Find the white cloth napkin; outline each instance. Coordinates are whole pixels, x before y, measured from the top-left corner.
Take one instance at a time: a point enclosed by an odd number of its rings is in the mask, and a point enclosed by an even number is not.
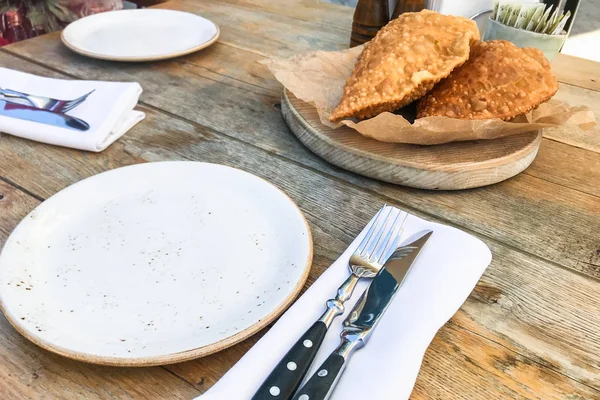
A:
[[[355,353],[332,396],[333,400],[364,398],[382,400],[395,400],[408,399],[415,383],[425,351],[437,332],[453,315],[467,298],[491,261],[491,252],[482,241],[458,229],[428,221],[409,215],[406,224],[402,242],[407,244],[417,234],[425,230],[433,230],[433,234],[418,257],[409,274],[365,347]],[[366,227],[339,259],[311,286],[261,339],[206,393],[198,398],[205,400],[249,400],[266,377],[303,332],[323,313],[325,301],[335,295],[336,289],[348,277],[348,259],[366,232]],[[359,283],[353,297],[346,304],[346,313],[334,321],[315,360],[309,375],[313,374],[318,367],[337,346],[343,321],[367,285],[367,281]]]
[[[0,87],[34,95],[64,100],[69,100],[77,98],[93,90],[95,91],[81,104],[66,114],[83,120],[91,126],[88,131],[78,131],[41,123],[4,116],[0,114],[0,132],[41,142],[95,152],[102,151],[123,135],[132,127],[144,118],[145,114],[134,109],[142,92],[141,86],[137,83],[92,81],[65,80],[42,77],[0,67]]]

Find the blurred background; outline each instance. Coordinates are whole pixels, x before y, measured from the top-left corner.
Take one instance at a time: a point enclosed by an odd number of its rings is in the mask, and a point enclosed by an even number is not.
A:
[[[572,22],[572,27],[570,35],[562,49],[561,53],[572,55],[578,57],[600,61],[600,0],[581,0],[579,6],[576,17]],[[355,7],[358,0],[322,0],[332,3]],[[541,1],[545,3],[558,4],[563,7],[567,0]],[[466,1],[472,4],[479,0],[454,0],[459,2]],[[480,1],[485,2],[485,0]]]

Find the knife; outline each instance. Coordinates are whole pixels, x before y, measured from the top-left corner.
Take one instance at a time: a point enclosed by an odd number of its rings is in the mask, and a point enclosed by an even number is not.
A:
[[[387,309],[423,247],[431,236],[432,230],[426,233],[408,245],[400,247],[395,251],[375,277],[360,298],[344,322],[344,327],[341,334],[341,343],[317,370],[317,371],[295,395],[292,400],[324,400],[329,399],[353,352],[366,344],[378,322]]]
[[[78,131],[87,131],[90,127],[88,123],[80,119],[64,114],[37,108],[30,106],[2,100],[0,100],[0,115],[35,122]]]

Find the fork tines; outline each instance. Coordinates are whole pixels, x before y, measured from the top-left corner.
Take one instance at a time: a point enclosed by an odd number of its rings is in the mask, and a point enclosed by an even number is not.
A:
[[[397,247],[400,241],[401,233],[404,227],[408,214],[392,206],[384,205],[376,215],[367,233],[355,252],[359,257],[372,262],[376,262],[380,260],[386,260],[393,252]]]
[[[86,100],[88,96],[92,94],[95,90],[93,90],[88,93],[76,99],[68,101],[65,101],[65,103],[62,109],[62,112],[65,113],[71,110],[79,105],[84,101]]]

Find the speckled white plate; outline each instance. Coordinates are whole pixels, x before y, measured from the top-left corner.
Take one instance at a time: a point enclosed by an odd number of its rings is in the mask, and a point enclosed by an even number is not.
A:
[[[62,32],[61,39],[66,46],[77,53],[93,58],[117,61],[148,61],[159,60],[177,57],[197,51],[214,43],[219,35],[219,29],[212,21],[191,13],[179,11],[162,9],[136,9],[105,12],[91,15],[69,24]]]
[[[224,349],[248,337],[267,325],[292,302],[306,280],[312,259],[312,242],[310,232],[302,213],[286,195],[268,182],[248,173],[220,165],[192,162],[163,162],[135,165],[99,174],[64,189],[33,210],[17,227],[7,241],[0,255],[0,308],[16,329],[33,342],[49,350],[71,358],[99,364],[128,366],[159,365],[192,359]]]

